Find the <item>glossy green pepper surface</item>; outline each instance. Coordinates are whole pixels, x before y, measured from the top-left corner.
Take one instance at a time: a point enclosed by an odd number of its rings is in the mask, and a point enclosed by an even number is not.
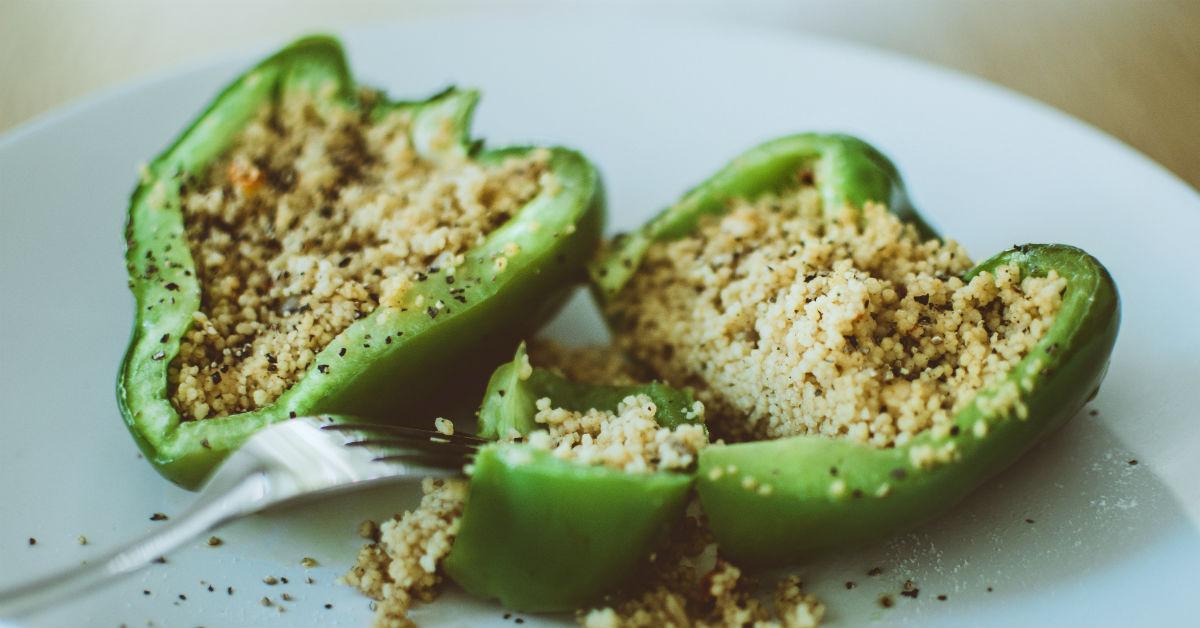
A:
[[[598,242],[603,220],[603,195],[597,172],[583,156],[568,149],[550,148],[549,167],[558,184],[546,187],[513,217],[466,254],[452,284],[436,276],[414,285],[401,303],[381,306],[343,331],[315,357],[311,368],[277,400],[253,412],[184,422],[169,398],[168,368],[201,303],[201,290],[185,233],[181,201],[181,187],[204,176],[208,167],[222,156],[256,113],[288,93],[307,92],[323,107],[364,108],[337,41],[323,36],[301,39],[257,65],[227,87],[181,136],[151,163],[131,199],[127,229],[127,265],[136,307],[132,338],[120,371],[117,390],[122,416],[145,455],[163,475],[186,488],[195,488],[214,466],[255,431],[292,416],[323,413],[350,414],[378,422],[428,416],[417,410],[444,388],[462,385],[463,356],[509,351],[517,339],[545,320],[562,303]],[[451,88],[422,102],[372,101],[372,119],[400,109],[411,111],[410,139],[421,157],[430,160],[468,156],[486,164],[533,151],[533,146],[485,150],[468,135],[477,92]],[[442,302],[446,307],[431,315],[425,305]],[[344,346],[357,348],[342,359],[335,356]],[[502,268],[494,262],[501,255],[508,260]],[[443,142],[448,128],[455,141]]]
[[[472,464],[468,497],[457,536],[444,565],[449,576],[473,595],[499,600],[505,607],[526,612],[573,610],[593,602],[625,583],[647,557],[668,527],[682,516],[693,483],[693,474],[670,472],[634,473],[557,458],[552,453],[521,443],[496,443],[482,448]],[[612,412],[627,395],[644,394],[656,401],[656,422],[666,427],[696,420],[688,415],[695,401],[689,393],[654,384],[639,386],[587,386],[571,382],[547,370],[530,368],[522,346],[513,362],[502,366],[491,379],[480,413],[480,433],[495,436],[513,430],[525,435],[534,428],[535,400],[548,397],[554,406],[583,411],[593,408]]]
[[[821,436],[796,436],[775,440],[709,446],[700,452],[697,489],[701,504],[724,555],[751,566],[787,565],[820,550],[880,539],[934,517],[953,506],[986,479],[1014,463],[1036,441],[1068,420],[1096,391],[1106,371],[1120,320],[1119,298],[1111,276],[1097,260],[1079,249],[1063,245],[1025,245],[995,256],[970,271],[966,277],[1010,263],[1020,266],[1023,275],[1043,276],[1053,270],[1068,281],[1061,307],[1052,325],[1034,348],[1002,379],[981,390],[955,418],[953,428],[944,433],[925,432],[903,446],[879,449]],[[625,287],[651,242],[682,237],[694,227],[702,214],[723,212],[729,199],[780,189],[796,179],[796,172],[809,172],[825,204],[860,206],[867,201],[890,202],[889,208],[927,237],[934,234],[909,205],[895,167],[877,151],[859,140],[845,136],[805,134],[773,140],[743,154],[636,233],[617,243],[591,267],[595,294],[602,303]]]

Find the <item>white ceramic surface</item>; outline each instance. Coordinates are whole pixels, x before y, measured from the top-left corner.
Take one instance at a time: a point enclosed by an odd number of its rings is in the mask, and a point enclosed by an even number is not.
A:
[[[399,96],[421,97],[451,82],[483,88],[475,129],[493,145],[524,141],[560,143],[580,149],[597,162],[607,180],[612,228],[632,228],[744,148],[776,135],[807,129],[855,132],[877,144],[901,166],[916,203],[942,231],[962,241],[977,259],[1019,242],[1068,242],[1089,250],[1110,267],[1124,299],[1124,321],[1107,381],[1098,398],[1067,427],[940,521],[915,532],[798,568],[812,589],[823,596],[835,625],[1195,625],[1195,580],[1200,563],[1200,437],[1197,433],[1200,285],[1193,273],[1199,268],[1200,196],[1160,167],[1105,135],[1048,108],[972,79],[885,54],[835,42],[710,24],[666,23],[592,13],[530,18],[475,16],[370,28],[344,34],[356,75]],[[152,527],[151,512],[179,513],[192,496],[161,479],[139,456],[118,416],[112,387],[132,315],[122,262],[124,209],[137,164],[154,156],[220,87],[269,47],[108,93],[44,117],[0,138],[0,586],[76,563]],[[201,541],[140,575],[39,616],[32,626],[288,626],[367,625],[367,600],[333,582],[355,557],[357,522],[412,505],[412,490],[391,488],[307,508],[258,516],[218,532],[226,544],[210,548]],[[507,624],[500,609],[453,592],[415,616],[437,625]],[[604,338],[590,303],[579,297],[550,328],[551,335],[574,342]],[[921,594],[884,611],[875,600],[911,577]],[[281,611],[258,602],[286,591],[296,598]],[[298,563],[304,555],[317,558],[321,566],[306,570]],[[266,575],[289,578],[288,585],[265,586]]]

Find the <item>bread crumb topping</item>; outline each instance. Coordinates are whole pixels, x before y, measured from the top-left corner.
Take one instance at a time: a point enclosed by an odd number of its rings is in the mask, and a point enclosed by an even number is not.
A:
[[[398,305],[407,289],[437,270],[453,273],[468,251],[515,214],[553,178],[547,167],[548,153],[544,150],[489,166],[449,153],[433,161],[419,155],[411,138],[412,113],[400,110],[372,120],[370,108],[318,107],[310,97],[290,93],[258,113],[225,156],[215,163],[198,183],[186,186],[181,195],[186,231],[201,288],[201,306],[169,369],[169,397],[185,419],[199,419],[255,410],[273,402],[312,366],[316,355],[343,330],[381,305]]]
[[[754,440],[816,433],[880,447],[899,446],[929,428],[949,429],[955,415],[980,390],[1004,375],[1033,347],[1054,320],[1067,282],[1052,271],[1045,277],[1023,277],[1013,264],[961,280],[972,263],[957,242],[921,241],[916,231],[880,206],[870,203],[860,212],[847,208],[831,220],[824,215],[815,188],[765,195],[754,201],[737,200],[726,215],[706,217],[689,237],[652,244],[637,274],[607,308],[617,327],[617,344],[674,386],[693,386],[710,411],[709,423],[716,435],[735,440]]]

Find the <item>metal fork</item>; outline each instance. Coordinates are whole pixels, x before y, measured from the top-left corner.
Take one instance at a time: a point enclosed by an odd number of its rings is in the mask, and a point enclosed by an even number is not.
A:
[[[437,431],[407,427],[338,423],[324,417],[303,417],[273,425],[255,434],[214,472],[189,510],[139,540],[103,556],[85,566],[64,571],[0,592],[0,618],[14,618],[29,614],[136,571],[198,537],[226,523],[276,505],[332,495],[394,479],[459,476],[476,449],[486,441],[469,435],[456,434],[448,437]]]

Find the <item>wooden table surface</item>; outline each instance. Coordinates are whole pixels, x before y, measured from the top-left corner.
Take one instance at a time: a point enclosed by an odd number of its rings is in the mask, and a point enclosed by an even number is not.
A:
[[[1195,187],[1200,186],[1200,0],[908,0],[818,0],[718,2],[714,0],[648,2],[608,1],[622,10],[661,15],[688,13],[834,36],[900,52],[970,73],[1028,94],[1103,129],[1160,162]],[[370,21],[411,19],[433,14],[475,10],[490,3],[480,0],[413,0],[406,2],[343,0],[335,3],[312,0],[109,0],[0,0],[0,132],[95,90],[251,45],[313,30],[332,30]],[[509,3],[515,11],[541,11],[547,2],[519,0]],[[558,11],[594,2],[555,2]]]

